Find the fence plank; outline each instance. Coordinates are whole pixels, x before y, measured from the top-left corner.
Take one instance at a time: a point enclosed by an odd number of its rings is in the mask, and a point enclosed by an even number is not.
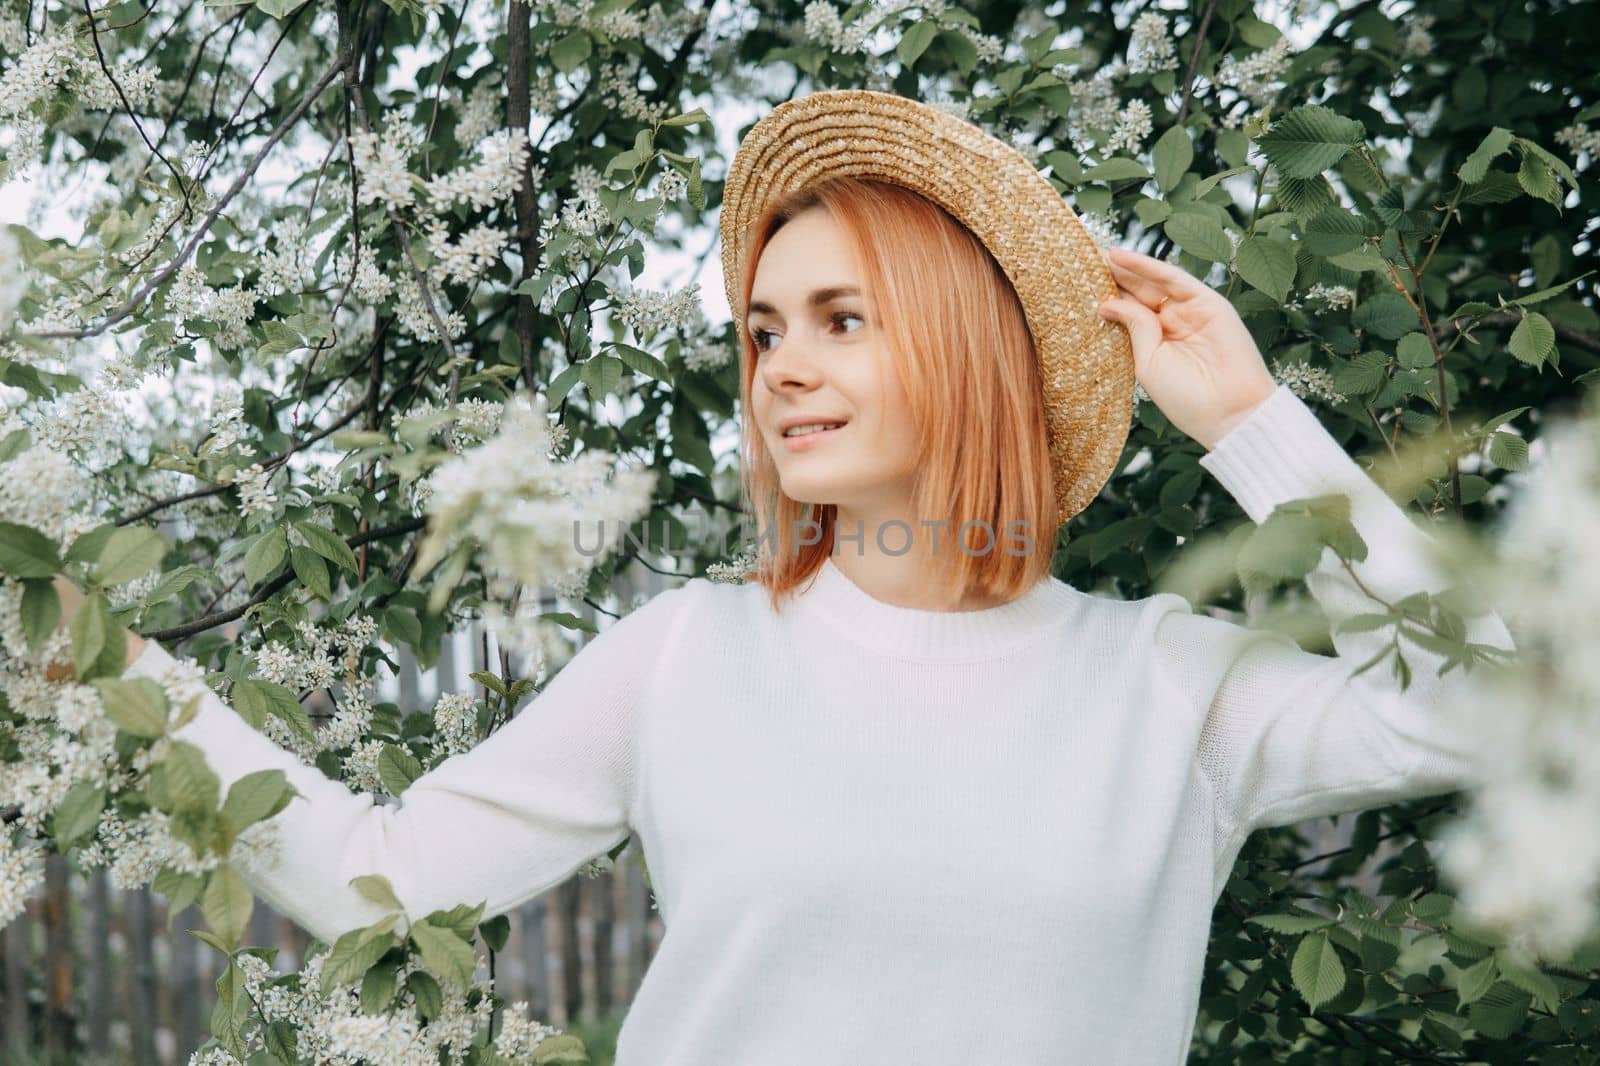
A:
[[[5,1016],[8,1041],[13,1053],[32,1044],[31,1017],[29,1006],[28,974],[30,970],[30,941],[31,925],[30,904],[5,927]]]
[[[126,990],[127,1020],[130,1028],[131,1052],[136,1062],[153,1063],[157,1061],[155,1046],[155,974],[153,954],[152,915],[151,899],[147,889],[139,889],[125,894],[125,934],[128,961]]]
[[[110,1025],[112,1009],[112,994],[110,948],[111,928],[109,919],[111,907],[109,873],[103,867],[94,869],[88,880],[86,906],[88,919],[85,923],[86,955],[86,1017],[88,1032],[88,1045],[93,1055],[104,1056],[111,1052]]]

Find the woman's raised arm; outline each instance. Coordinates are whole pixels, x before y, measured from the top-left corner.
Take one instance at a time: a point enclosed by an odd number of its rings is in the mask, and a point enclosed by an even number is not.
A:
[[[1350,497],[1350,521],[1369,547],[1367,557],[1346,570],[1330,547],[1305,582],[1332,625],[1336,657],[1308,653],[1282,632],[1249,629],[1189,610],[1186,600],[1167,593],[1154,598],[1168,609],[1154,628],[1164,661],[1204,721],[1197,757],[1218,795],[1219,814],[1236,842],[1251,830],[1456,790],[1477,776],[1476,745],[1450,706],[1468,684],[1461,666],[1440,677],[1444,656],[1403,639],[1401,646],[1412,674],[1404,692],[1386,663],[1356,675],[1355,670],[1392,643],[1391,628],[1339,631],[1336,623],[1357,614],[1385,612],[1365,589],[1392,604],[1416,592],[1442,592],[1446,582],[1430,555],[1431,538],[1354,462],[1298,397],[1283,386],[1201,460],[1259,524],[1283,501],[1337,492]],[[1488,613],[1464,619],[1467,640],[1513,652],[1513,638],[1498,615]]]
[[[578,652],[515,717],[472,750],[453,756],[413,782],[395,804],[381,804],[324,775],[250,726],[227,703],[208,689],[197,716],[171,735],[199,746],[226,790],[232,782],[253,771],[280,768],[300,795],[271,820],[281,835],[280,861],[269,870],[240,870],[260,898],[320,939],[331,943],[344,931],[374,923],[384,912],[349,885],[359,875],[378,874],[388,878],[410,921],[436,910],[486,900],[485,917],[505,912],[565,880],[588,860],[607,851],[629,835],[635,797],[634,717],[641,696],[663,661],[693,591],[686,586],[664,592],[605,629]],[[174,658],[156,642],[148,642],[124,675],[159,680]]]

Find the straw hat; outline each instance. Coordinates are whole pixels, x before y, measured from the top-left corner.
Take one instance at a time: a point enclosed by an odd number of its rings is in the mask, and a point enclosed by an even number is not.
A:
[[[743,336],[745,315],[736,285],[747,250],[748,230],[771,200],[823,179],[845,175],[886,180],[912,189],[951,213],[986,246],[1014,285],[1037,349],[1059,521],[1064,523],[1096,497],[1121,456],[1130,427],[1135,379],[1131,343],[1126,328],[1099,318],[1097,305],[1120,292],[1094,241],[1063,198],[1021,153],[968,121],[896,94],[862,90],[826,90],[781,103],[753,126],[741,142],[727,176],[721,211],[724,280],[737,331]]]

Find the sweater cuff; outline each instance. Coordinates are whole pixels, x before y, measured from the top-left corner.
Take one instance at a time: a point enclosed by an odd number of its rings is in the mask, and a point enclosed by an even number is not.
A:
[[[1280,384],[1249,416],[1220,439],[1199,461],[1233,496],[1253,522],[1261,523],[1282,501],[1361,489],[1370,479],[1289,386]]]

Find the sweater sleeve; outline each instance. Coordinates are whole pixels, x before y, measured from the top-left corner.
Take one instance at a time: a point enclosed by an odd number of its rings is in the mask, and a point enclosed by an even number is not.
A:
[[[1354,677],[1353,672],[1392,642],[1393,628],[1330,634],[1337,656],[1308,653],[1284,633],[1250,629],[1192,611],[1184,598],[1166,594],[1171,609],[1159,618],[1155,631],[1159,651],[1203,719],[1197,758],[1214,788],[1222,821],[1236,840],[1252,830],[1457,790],[1479,780],[1476,747],[1451,709],[1464,688],[1462,665],[1439,677],[1445,657],[1402,637],[1400,647],[1413,673],[1403,692],[1388,660]],[[1434,541],[1352,460],[1293,391],[1282,385],[1200,460],[1258,524],[1286,500],[1339,492],[1351,498],[1351,521],[1369,548],[1366,560],[1351,564],[1362,583],[1389,603],[1420,591],[1441,592],[1448,583],[1433,556]],[[1332,625],[1354,614],[1385,610],[1361,590],[1329,547],[1305,583]],[[1513,639],[1498,615],[1489,613],[1466,618],[1467,640],[1514,651]]]
[[[280,832],[279,861],[267,868],[241,867],[240,872],[258,897],[325,942],[379,919],[384,912],[349,885],[353,878],[373,873],[387,877],[411,922],[441,908],[486,901],[485,917],[501,914],[565,880],[587,861],[630,835],[635,783],[634,715],[640,697],[683,615],[687,586],[663,592],[592,637],[516,716],[470,751],[451,756],[409,785],[397,802],[380,804],[372,795],[353,792],[255,730],[222,699],[208,690],[195,717],[171,735],[199,746],[226,790],[232,782],[253,771],[280,768],[300,794],[272,819]],[[174,659],[153,641],[125,673],[159,680]]]

